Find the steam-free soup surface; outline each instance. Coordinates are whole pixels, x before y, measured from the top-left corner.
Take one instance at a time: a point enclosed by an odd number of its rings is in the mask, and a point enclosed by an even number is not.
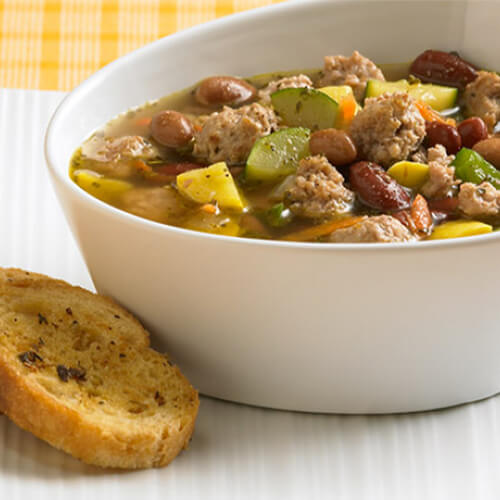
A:
[[[500,114],[500,77],[495,73],[479,70],[456,55],[432,50],[419,55],[411,64],[378,66],[357,52],[349,56],[327,56],[322,70],[271,73],[246,79],[224,76],[212,76],[181,91],[122,114],[94,133],[73,155],[69,175],[84,190],[103,201],[132,214],[158,222],[204,232],[241,237],[326,242],[403,242],[469,236],[491,232],[500,224],[500,140],[495,134]]]

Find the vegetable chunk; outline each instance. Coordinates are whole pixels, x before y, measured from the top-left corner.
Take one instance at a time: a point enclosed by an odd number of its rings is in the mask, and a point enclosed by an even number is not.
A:
[[[478,221],[466,220],[458,220],[444,223],[436,227],[429,238],[431,240],[442,239],[457,238],[484,234],[492,232],[493,228],[492,226]]]
[[[306,88],[288,88],[272,93],[271,100],[274,108],[278,115],[282,118],[285,125],[293,127],[304,127],[314,130],[318,130],[328,128],[332,128],[336,123],[338,108],[338,103],[325,93],[318,90]]]
[[[412,189],[418,189],[425,183],[429,176],[429,165],[421,163],[408,161],[400,161],[391,166],[387,171],[388,174],[396,180],[399,184]]]
[[[310,131],[305,128],[287,128],[279,131],[262,138],[256,142],[249,156],[246,167],[245,174],[247,179],[253,181],[275,182],[281,178],[294,173],[298,166],[299,161],[309,155],[309,145]]]
[[[133,187],[132,183],[121,180],[105,178],[99,174],[86,170],[79,170],[74,172],[74,179],[77,185],[78,185],[93,196],[105,202],[109,202],[115,199]]]
[[[191,170],[177,176],[176,183],[180,193],[194,201],[201,204],[216,202],[220,207],[242,211],[245,206],[233,178],[225,162],[219,162],[205,168]]]

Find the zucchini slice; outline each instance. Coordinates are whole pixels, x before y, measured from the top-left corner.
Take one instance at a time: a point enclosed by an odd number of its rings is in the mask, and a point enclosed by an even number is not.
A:
[[[282,178],[294,173],[297,168],[299,160],[309,155],[309,144],[310,130],[306,128],[286,128],[261,138],[254,144],[247,161],[245,172],[246,179],[250,181],[275,182]]]
[[[411,84],[406,80],[401,80],[393,82],[389,82],[376,80],[369,80],[366,87],[365,98],[370,97],[376,97],[384,93],[406,92],[413,97],[427,104],[437,111],[441,111],[454,107],[456,103],[458,94],[458,89],[453,87],[449,87],[431,84],[425,84],[417,83]]]
[[[271,97],[272,104],[276,112],[281,116],[284,124],[290,127],[304,127],[313,131],[328,128],[333,128],[336,122],[338,107],[338,103],[325,93],[319,90],[306,88],[286,88],[273,93]]]

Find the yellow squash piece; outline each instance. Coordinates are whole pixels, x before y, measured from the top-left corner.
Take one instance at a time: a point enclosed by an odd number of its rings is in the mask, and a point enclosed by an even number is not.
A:
[[[457,220],[444,223],[436,227],[431,235],[428,239],[433,240],[440,239],[457,238],[484,234],[492,232],[493,228],[492,226],[478,221],[466,220]]]
[[[225,162],[219,162],[205,168],[196,169],[188,171],[177,176],[177,187],[180,193],[194,201],[202,204],[216,202],[220,208],[231,209],[241,211],[244,207],[243,200],[239,192],[232,176]]]
[[[349,85],[345,85],[341,86],[329,86],[318,89],[319,90],[327,95],[337,102],[339,106],[335,126],[335,128],[342,129],[346,129],[355,115],[361,108],[354,97],[352,89]]]
[[[400,161],[391,166],[386,172],[400,184],[411,189],[418,189],[425,183],[429,176],[429,166],[426,164],[408,161]]]
[[[131,183],[122,180],[106,178],[94,172],[87,170],[76,170],[73,175],[76,183],[83,189],[93,196],[103,201],[108,202],[112,201],[118,198],[119,196],[133,187]]]

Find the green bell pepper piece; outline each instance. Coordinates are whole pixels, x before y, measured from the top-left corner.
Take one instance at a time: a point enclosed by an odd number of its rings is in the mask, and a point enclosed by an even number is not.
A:
[[[487,161],[479,154],[473,150],[463,147],[457,154],[455,160],[451,163],[455,168],[455,173],[456,177],[466,182],[470,182],[475,184],[479,184],[486,181],[492,184],[496,189],[500,189],[500,171]]]
[[[277,203],[270,208],[266,213],[266,217],[267,221],[271,226],[276,227],[280,227],[284,226],[290,222],[292,218],[292,214],[290,210],[286,208],[283,203]]]

